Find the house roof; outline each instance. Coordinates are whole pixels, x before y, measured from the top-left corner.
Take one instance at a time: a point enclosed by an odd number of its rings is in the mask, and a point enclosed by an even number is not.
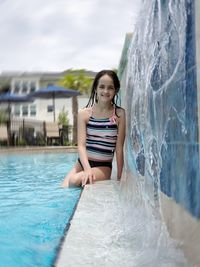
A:
[[[39,78],[41,82],[46,82],[50,80],[55,82],[59,80],[66,75],[71,72],[77,70],[68,69],[70,70],[65,70],[61,72],[43,72],[37,71],[33,72],[25,71],[5,71],[1,72],[0,77],[0,91],[4,88],[9,86],[13,78]],[[91,71],[87,70],[83,70],[85,74],[86,75],[90,77],[95,77],[96,73],[96,72]]]

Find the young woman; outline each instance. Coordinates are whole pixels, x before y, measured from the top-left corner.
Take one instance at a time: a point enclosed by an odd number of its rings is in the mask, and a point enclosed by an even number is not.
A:
[[[122,108],[116,105],[116,100],[120,87],[120,82],[115,72],[110,70],[103,70],[96,74],[93,84],[90,98],[86,107],[78,112],[78,151],[79,157],[73,169],[66,176],[62,184],[63,187],[83,186],[88,183],[92,183],[95,181],[105,180],[110,179],[112,168],[112,163],[114,152],[116,153],[117,171],[117,179],[120,180],[121,178],[124,161],[123,150],[125,135],[125,110]]]

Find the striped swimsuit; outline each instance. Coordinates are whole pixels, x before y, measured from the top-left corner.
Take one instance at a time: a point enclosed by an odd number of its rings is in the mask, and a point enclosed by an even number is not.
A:
[[[95,118],[92,116],[90,116],[89,120],[86,126],[87,130],[86,137],[86,148],[89,162],[91,167],[107,166],[108,167],[112,168],[112,162],[116,145],[118,130],[118,126],[116,122],[115,108],[114,107],[113,115],[109,118],[101,119]],[[79,163],[81,164],[80,161],[79,159]]]

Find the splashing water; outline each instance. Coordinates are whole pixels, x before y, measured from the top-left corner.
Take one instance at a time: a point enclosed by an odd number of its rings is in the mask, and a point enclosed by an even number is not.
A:
[[[180,248],[181,244],[174,240],[170,237],[163,219],[163,214],[160,202],[160,176],[164,165],[162,151],[168,149],[169,145],[168,139],[169,127],[175,121],[174,139],[185,140],[188,133],[186,110],[187,106],[186,99],[186,76],[192,69],[187,69],[186,54],[187,12],[187,1],[178,1],[144,0],[139,17],[128,52],[128,60],[126,84],[126,91],[124,101],[129,109],[126,110],[127,114],[127,130],[125,167],[127,171],[121,186],[121,199],[123,204],[122,215],[123,234],[120,239],[131,247],[132,255],[130,256],[131,266],[144,267],[184,267],[190,266]],[[180,196],[184,198],[184,188],[179,188]]]

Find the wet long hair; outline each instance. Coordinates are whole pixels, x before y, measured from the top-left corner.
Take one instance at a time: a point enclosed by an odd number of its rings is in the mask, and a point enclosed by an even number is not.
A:
[[[115,112],[117,108],[121,108],[116,104],[118,99],[118,94],[120,87],[120,82],[117,75],[114,71],[110,70],[103,70],[99,72],[96,75],[92,85],[91,94],[88,102],[86,106],[87,107],[91,107],[96,103],[98,102],[96,95],[98,83],[100,78],[105,75],[107,75],[113,80],[115,91],[115,95],[112,100],[112,104],[116,107]]]

